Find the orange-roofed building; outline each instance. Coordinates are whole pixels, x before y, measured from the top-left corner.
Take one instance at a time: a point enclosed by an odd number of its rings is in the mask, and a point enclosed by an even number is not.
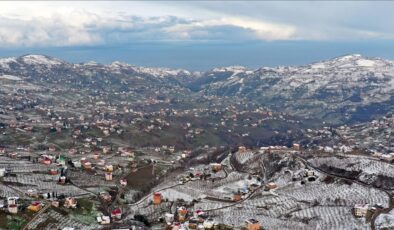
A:
[[[153,195],[153,204],[157,205],[161,203],[162,201],[162,194],[159,192],[155,192]]]

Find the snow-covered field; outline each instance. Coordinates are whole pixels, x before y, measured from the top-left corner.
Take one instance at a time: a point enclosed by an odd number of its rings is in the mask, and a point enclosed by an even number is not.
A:
[[[377,217],[375,223],[377,229],[394,229],[394,212],[392,209],[392,211],[386,214],[382,214]]]
[[[318,178],[314,181],[308,181],[301,185],[300,179],[292,180],[292,176],[301,175],[308,167],[299,162],[284,167],[269,179],[280,187],[270,191],[265,191],[261,188],[244,196],[242,201],[234,202],[228,199],[230,191],[250,185],[250,178],[247,173],[241,173],[226,167],[228,176],[214,182],[201,180],[191,181],[161,191],[164,198],[170,201],[157,206],[149,204],[153,198],[149,197],[139,205],[130,206],[131,213],[146,213],[150,218],[157,217],[170,209],[168,205],[173,202],[177,203],[180,199],[187,203],[194,199],[201,198],[199,202],[193,203],[189,210],[203,210],[218,223],[222,223],[232,226],[239,227],[244,225],[245,220],[252,218],[259,220],[265,229],[370,229],[370,224],[365,222],[365,219],[353,217],[352,210],[355,204],[366,203],[371,205],[380,204],[384,207],[389,207],[389,199],[386,193],[380,190],[355,183],[345,183],[339,179],[326,180],[326,175],[315,171],[314,175]],[[254,152],[235,155],[236,160],[246,163],[252,159],[258,158],[262,160],[268,156],[263,153]],[[283,153],[278,162],[291,158],[290,154]],[[166,188],[162,184],[151,191]],[[371,168],[380,167],[371,162]]]
[[[389,178],[394,178],[394,166],[391,164],[382,161],[359,157],[354,157],[338,158],[334,156],[330,157],[320,157],[314,158],[309,160],[309,162],[318,167],[325,166],[323,165],[330,166],[347,171],[360,172],[360,174],[358,177],[359,180],[370,184],[377,180],[377,176],[381,176]]]

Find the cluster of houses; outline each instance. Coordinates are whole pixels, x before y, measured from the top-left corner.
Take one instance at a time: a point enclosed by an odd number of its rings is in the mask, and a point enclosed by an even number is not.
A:
[[[306,170],[303,170],[294,175],[293,174],[292,180],[295,181],[300,181],[301,184],[305,184],[309,182],[313,182],[317,180],[318,176],[314,170],[308,169],[304,169]]]
[[[259,151],[261,153],[293,153],[300,152],[301,150],[301,145],[297,143],[293,143],[292,147],[290,148],[286,146],[273,146],[261,147]],[[239,152],[246,152],[244,145],[239,147]]]
[[[4,200],[0,200],[0,208],[6,211],[11,214],[18,214],[18,213],[22,206],[23,206],[28,210],[32,212],[37,212],[42,209],[43,205],[43,203],[39,201],[33,201],[26,207],[26,206],[23,201],[22,203],[19,197],[7,197],[6,202],[5,204]]]
[[[103,225],[107,225],[111,223],[111,222],[115,222],[121,220],[122,218],[122,209],[120,208],[116,208],[112,210],[110,216],[102,215],[97,216],[96,219],[99,224]]]
[[[113,133],[121,134],[123,133],[123,129],[120,128],[120,124],[118,121],[110,119],[99,119],[101,120],[97,120],[93,123],[93,127],[94,126],[101,130],[104,136],[108,137],[109,136]]]
[[[189,210],[183,206],[178,206],[175,213],[165,213],[163,219],[164,225],[163,229],[168,230],[197,230],[230,229],[234,229],[233,226],[227,226],[216,221],[208,216],[203,210],[199,209],[193,210],[195,211]],[[258,230],[262,229],[259,221],[255,219],[251,218],[246,220],[244,224],[243,229],[250,230]]]
[[[360,149],[366,149],[371,152],[376,153],[388,154],[394,152],[394,115],[388,115],[372,121],[351,126],[342,126],[337,129],[337,132],[352,146],[356,147]]]
[[[32,190],[27,191],[27,195],[33,198],[35,198],[38,200],[27,201],[29,200],[22,200],[18,197],[7,197],[5,203],[4,200],[0,200],[0,208],[6,211],[11,214],[18,214],[20,211],[25,209],[32,212],[36,212],[40,211],[43,207],[49,203],[54,207],[58,207],[61,205],[66,208],[70,208],[74,209],[77,208],[77,202],[76,198],[72,197],[59,196],[53,193],[46,193],[39,196],[38,193]]]
[[[67,163],[66,158],[60,154],[41,154],[37,159],[33,159],[33,161],[50,166],[56,163],[56,167],[49,169],[49,174],[54,175],[60,174],[59,181],[60,184],[64,184],[67,180],[66,172],[67,168],[66,163],[70,164],[74,168],[78,169],[79,168],[90,171],[95,170],[95,171],[100,170],[103,174],[103,179],[107,181],[113,181],[113,172],[116,168],[111,164],[106,164],[106,160],[101,159],[103,154],[107,154],[111,151],[109,147],[104,146],[101,151],[95,151],[87,157],[83,157],[79,158],[75,156],[78,152],[75,148],[71,148],[68,152],[71,158]],[[132,169],[136,169],[137,165],[136,161],[134,161],[134,152],[129,148],[119,147],[117,153],[122,157],[126,157],[131,164]],[[120,179],[120,185],[126,186],[128,182],[124,179]]]

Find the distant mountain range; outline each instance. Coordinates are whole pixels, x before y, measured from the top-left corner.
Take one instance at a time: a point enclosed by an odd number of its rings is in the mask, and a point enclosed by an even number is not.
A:
[[[206,96],[211,96],[227,98],[236,98],[254,102],[268,107],[277,112],[282,112],[301,117],[318,119],[327,123],[340,124],[364,121],[387,114],[394,109],[394,62],[378,58],[369,58],[356,54],[340,57],[303,66],[281,66],[273,68],[264,67],[254,70],[239,66],[218,68],[205,72],[193,72],[181,69],[175,69],[139,67],[119,62],[104,65],[93,62],[74,64],[50,57],[41,55],[27,55],[15,58],[6,58],[0,59],[0,76],[11,76],[23,79],[31,83],[43,85],[47,81],[52,83],[61,82],[63,86],[68,86],[100,90],[110,88],[113,92],[125,90],[135,91],[136,97],[148,97],[154,95],[169,98],[177,98],[194,100]]]

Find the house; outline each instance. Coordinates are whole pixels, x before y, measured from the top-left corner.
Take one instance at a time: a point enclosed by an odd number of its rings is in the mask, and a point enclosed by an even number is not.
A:
[[[211,163],[210,165],[213,172],[218,172],[222,169],[222,165],[218,163]]]
[[[8,207],[8,212],[12,214],[17,214],[18,212],[18,208],[16,204],[9,204]]]
[[[188,227],[190,230],[197,229],[198,220],[196,219],[190,219],[188,222]]]
[[[172,154],[175,150],[175,147],[174,146],[170,146],[169,149],[169,150]]]
[[[169,229],[173,230],[180,230],[181,228],[181,223],[177,222],[175,223],[173,223],[171,227],[173,227]]]
[[[110,131],[108,129],[104,129],[103,132],[103,133],[105,136],[109,136],[110,135]]]
[[[107,181],[111,181],[112,179],[112,172],[105,172],[105,180]]]
[[[162,194],[159,192],[155,192],[153,195],[153,204],[157,205],[161,203],[162,201]]]
[[[56,150],[55,146],[52,145],[47,149],[51,152],[57,151]]]
[[[212,229],[214,227],[215,223],[215,221],[213,219],[209,218],[205,220],[203,224],[203,225],[205,229]]]
[[[294,143],[293,146],[293,150],[299,151],[300,149],[300,144]]]
[[[60,176],[58,182],[60,184],[65,184],[66,182],[66,177],[64,176]]]
[[[77,168],[81,168],[82,166],[81,161],[73,160],[72,162],[74,167]]]
[[[164,217],[167,224],[168,223],[172,223],[174,220],[174,214],[168,213],[166,213]]]
[[[265,187],[267,190],[276,189],[278,187],[277,184],[273,183],[274,182],[270,182],[266,184]]]
[[[239,146],[238,149],[238,151],[242,153],[246,152],[246,150],[247,150],[245,146]]]
[[[49,172],[50,175],[57,175],[58,174],[58,170],[56,169],[50,169]]]
[[[260,222],[257,220],[253,219],[249,219],[245,221],[246,225],[246,228],[249,230],[260,230],[261,228]]]
[[[100,155],[96,152],[93,154],[93,159],[98,160],[98,159]]]
[[[4,168],[0,168],[0,177],[4,177],[5,173],[6,173],[6,169]]]
[[[73,197],[68,197],[65,199],[64,206],[64,207],[69,208],[76,208],[77,204],[77,200]]]
[[[20,198],[16,197],[8,197],[7,200],[7,208],[9,213],[13,214],[17,214],[18,212],[18,207],[16,201]]]
[[[390,154],[382,154],[380,157],[380,159],[387,162],[391,162],[394,158],[394,156]]]
[[[105,160],[99,160],[97,163],[98,166],[104,166],[105,164]]]
[[[51,202],[51,205],[55,207],[59,207],[60,203],[59,201],[55,200]]]
[[[65,157],[62,155],[61,155],[57,158],[56,162],[61,165],[64,166],[65,166],[66,162]]]
[[[92,169],[92,166],[90,162],[85,162],[83,165],[84,169],[88,169],[86,170]]]
[[[179,222],[183,222],[186,221],[186,216],[188,212],[188,211],[185,207],[181,206],[183,207],[179,207],[178,210],[178,220]]]
[[[112,200],[112,196],[107,192],[100,192],[99,197],[100,195],[100,198],[107,202],[110,202]]]
[[[77,149],[73,148],[72,148],[67,152],[71,155],[73,155],[77,153]]]
[[[6,152],[6,148],[2,147],[0,147],[0,154],[5,154]]]
[[[8,197],[7,200],[7,204],[10,205],[16,204],[16,203],[19,198],[17,197]]]
[[[111,213],[111,218],[116,219],[121,219],[122,215],[122,210],[119,208],[114,209]]]
[[[126,157],[134,157],[135,155],[133,151],[131,150],[133,149],[123,147],[119,147],[118,150],[119,153],[120,151],[121,156]]]
[[[242,198],[241,192],[237,191],[239,192],[235,192],[233,195],[233,196],[232,200],[236,202],[240,201]]]
[[[38,199],[38,193],[36,189],[28,189],[26,195],[32,197],[37,197]]]
[[[110,217],[108,216],[98,216],[97,218],[97,222],[103,225],[110,224]]]
[[[42,207],[40,202],[35,201],[31,203],[27,208],[29,210],[33,212],[37,212],[41,210]]]
[[[368,204],[356,204],[354,207],[354,215],[357,217],[365,217],[367,214],[369,206]]]
[[[127,186],[127,179],[120,179],[120,184],[123,186]]]
[[[113,172],[113,165],[106,165],[104,168],[105,171],[108,172]]]
[[[326,146],[323,148],[323,151],[329,153],[333,153],[334,151],[334,149],[332,147]]]
[[[45,155],[44,155],[40,158],[39,162],[40,160],[40,163],[47,165],[50,165],[52,162],[51,158],[49,156]]]
[[[105,154],[109,153],[111,149],[109,148],[111,147],[105,146],[104,146],[102,150],[103,152],[103,154]]]
[[[199,209],[195,210],[195,215],[194,215],[196,218],[204,215],[205,214],[204,211],[200,210],[202,209]]]
[[[314,171],[310,170],[306,170],[305,173],[305,177],[311,177],[315,175]]]

